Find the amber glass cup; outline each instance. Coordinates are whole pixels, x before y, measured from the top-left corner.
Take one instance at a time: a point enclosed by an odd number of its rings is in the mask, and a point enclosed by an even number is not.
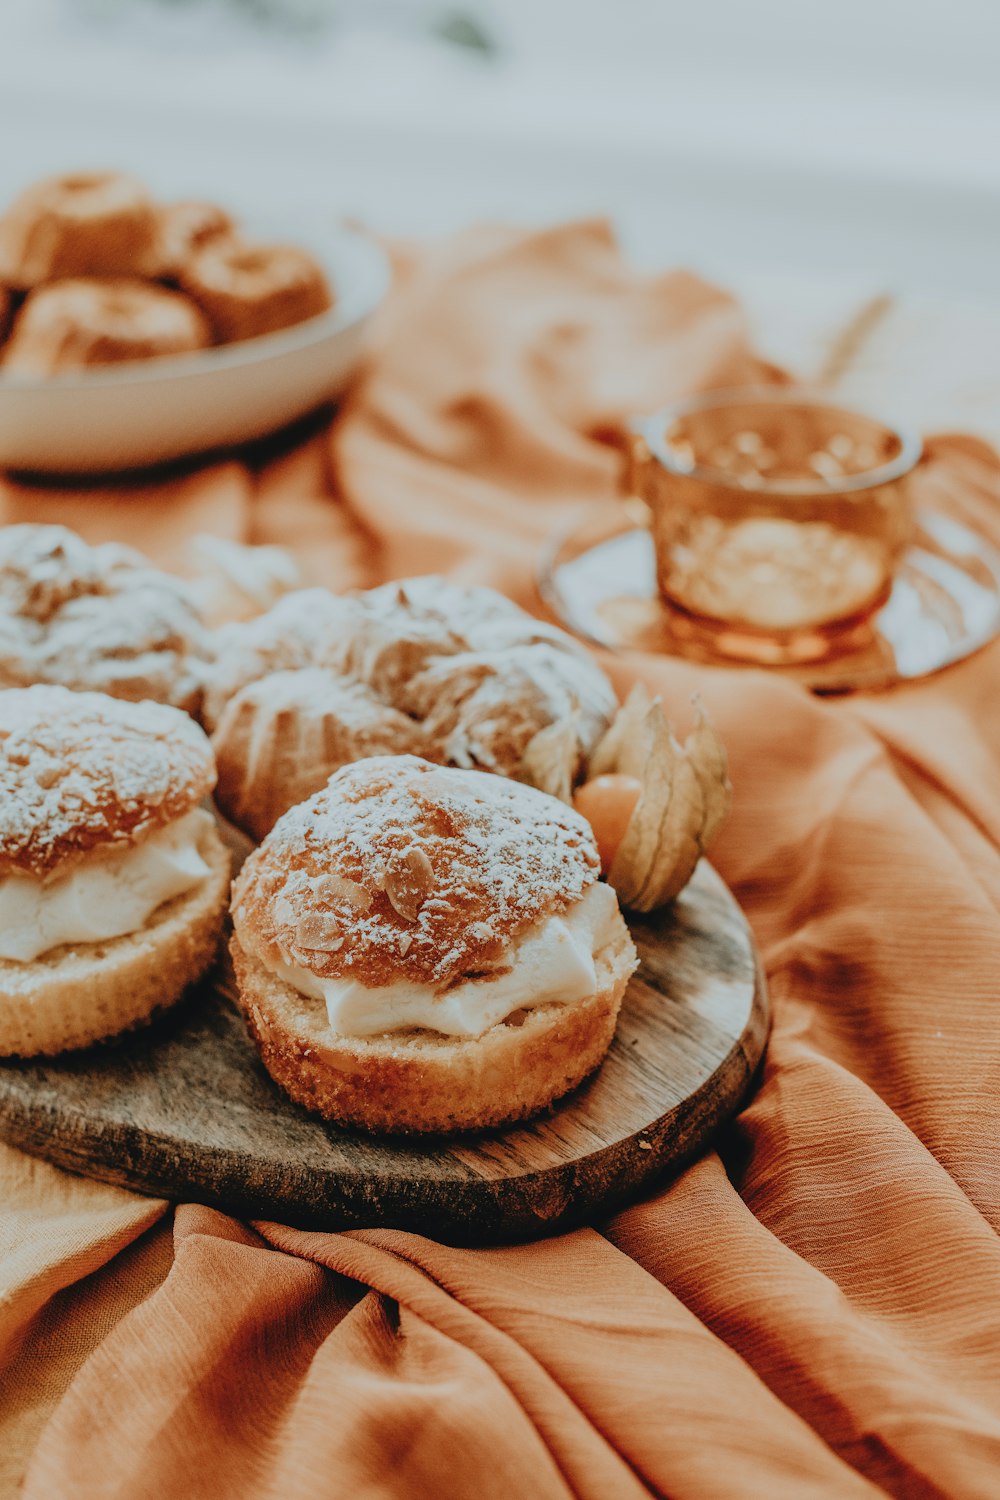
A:
[[[716,652],[739,659],[775,664],[815,660],[856,646],[891,590],[896,567],[911,535],[911,499],[907,480],[921,457],[920,438],[801,390],[779,387],[707,393],[632,423],[626,486],[649,506],[660,593],[676,613],[680,630],[703,635]]]

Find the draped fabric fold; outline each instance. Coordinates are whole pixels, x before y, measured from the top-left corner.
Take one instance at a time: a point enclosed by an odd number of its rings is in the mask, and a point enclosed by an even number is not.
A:
[[[633,655],[606,662],[622,692],[639,677],[661,694],[682,729],[697,689],[728,744],[736,803],[712,858],[748,912],[767,966],[775,1023],[758,1090],[711,1153],[610,1222],[539,1244],[470,1251],[395,1231],[313,1234],[181,1204],[168,1231],[165,1207],[2,1153],[0,1173],[0,1486],[23,1474],[27,1500],[226,1499],[603,1497],[990,1497],[1000,1481],[1000,645],[932,679],[881,695],[823,702],[770,675]],[[287,451],[93,491],[0,482],[0,520],[63,519],[92,539],[123,538],[180,567],[194,530],[291,546],[309,580],[340,588],[433,570],[494,585],[536,608],[532,572],[542,541],[583,504],[613,503],[622,420],[691,388],[784,378],[754,356],[736,303],[688,273],[640,277],[626,266],[602,223],[532,233],[483,227],[422,253],[407,252],[366,368],[331,428]],[[929,442],[921,497],[1000,537],[1000,462],[982,442],[955,434]],[[92,1337],[71,1342],[91,1311]]]

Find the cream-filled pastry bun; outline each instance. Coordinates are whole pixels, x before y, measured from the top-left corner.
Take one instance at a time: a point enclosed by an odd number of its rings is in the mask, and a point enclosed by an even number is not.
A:
[[[93,547],[63,526],[23,524],[0,528],[0,688],[23,687],[38,683],[57,684],[81,691],[97,691],[133,701],[152,699],[191,711],[198,707],[210,638],[191,594],[182,582],[157,569],[138,552],[113,542]]]
[[[316,796],[288,811],[244,865],[233,889],[233,957],[241,1004],[266,1068],[293,1099],[333,1121],[378,1132],[444,1132],[492,1127],[522,1119],[552,1104],[596,1069],[608,1049],[636,954],[613,890],[599,882],[599,855],[588,823],[564,804],[535,789],[481,772],[444,768],[413,756],[380,756],[345,767]]]
[[[258,841],[264,838],[281,815],[322,788],[336,768],[377,754],[425,754],[430,745],[419,724],[378,699],[365,685],[316,668],[275,673],[242,689],[228,704],[212,738],[219,772],[215,800],[227,818]]]
[[[230,860],[211,815],[197,806],[216,780],[210,745],[200,728],[183,712],[149,702],[130,704],[94,693],[74,693],[55,685],[0,691],[0,1055],[32,1056],[79,1048],[127,1030],[174,1003],[213,960],[221,934],[229,888]]]
[[[350,757],[396,749],[466,769],[482,769],[525,782],[568,801],[587,760],[607,730],[618,706],[611,683],[587,653],[567,633],[536,619],[492,589],[462,587],[434,577],[411,579],[341,598],[319,588],[289,593],[266,615],[222,630],[205,689],[201,718],[214,735],[222,784],[255,782],[259,793],[268,778],[264,747],[276,740],[276,725],[267,725],[268,678],[273,674],[323,672],[342,684],[325,695],[326,708],[336,713],[334,698],[368,703],[370,720],[384,725],[385,743],[358,742]],[[327,735],[328,755],[312,736],[317,753],[310,770],[317,787],[348,758],[349,722],[343,734]],[[252,684],[255,728],[252,744],[247,732],[248,699],[241,710],[244,731],[238,737],[222,730],[223,718]],[[292,715],[295,689],[283,681],[275,714]],[[320,712],[304,684],[297,695],[304,716]],[[266,830],[260,816],[241,824],[258,837]],[[290,805],[287,796],[277,794],[268,806]],[[286,773],[276,765],[272,779],[283,782]]]
[[[201,709],[201,720],[210,733],[218,728],[228,704],[249,684],[259,683],[274,673],[336,665],[342,653],[342,641],[352,633],[357,613],[356,600],[317,587],[289,592],[268,611],[248,621],[225,625],[217,631],[212,663],[207,675]]]

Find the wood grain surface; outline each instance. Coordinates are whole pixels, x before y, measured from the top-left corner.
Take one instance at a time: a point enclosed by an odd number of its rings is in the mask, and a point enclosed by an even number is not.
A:
[[[765,1047],[768,1003],[755,949],[740,908],[712,868],[705,861],[672,909],[630,923],[642,961],[625,998],[616,1038],[602,1068],[551,1113],[525,1125],[486,1135],[404,1141],[371,1138],[326,1125],[285,1099],[264,1071],[229,995],[231,980],[223,969],[155,1025],[114,1044],[62,1059],[0,1065],[0,1134],[9,1142],[70,1170],[168,1198],[205,1202],[243,1217],[272,1219],[313,1228],[395,1226],[462,1243],[529,1238],[561,1230],[609,1212],[697,1154],[740,1105]]]

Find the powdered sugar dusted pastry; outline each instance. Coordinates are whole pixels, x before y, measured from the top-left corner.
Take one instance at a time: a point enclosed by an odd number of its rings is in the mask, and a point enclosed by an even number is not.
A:
[[[220,936],[229,882],[229,858],[212,818],[197,806],[215,782],[211,749],[202,731],[188,716],[163,705],[123,703],[100,694],[71,692],[58,686],[0,692],[0,1054],[32,1055],[82,1047],[131,1027],[174,1002],[211,961]]]
[[[317,588],[289,592],[270,610],[249,622],[236,623],[218,630],[212,666],[207,676],[201,714],[204,724],[211,732],[218,726],[227,703],[248,684],[257,682],[274,672],[315,667],[328,667],[339,661],[356,625],[358,607],[355,598],[337,596],[325,589]]]
[[[554,629],[536,621],[498,592],[484,587],[462,587],[430,575],[383,585],[358,595],[358,625],[345,651],[342,669],[368,682],[375,690],[392,701],[401,700],[411,679],[440,659],[495,645],[501,648],[517,640],[520,644],[541,638],[538,633]]]
[[[189,551],[196,573],[191,583],[192,592],[197,596],[203,617],[213,626],[254,619],[268,610],[287,593],[301,589],[302,581],[297,562],[287,550],[274,545],[248,545],[208,534],[196,534],[191,540]]]
[[[440,747],[442,759],[455,766],[493,770],[502,774],[524,776],[524,758],[532,739],[549,725],[566,721],[574,725],[580,755],[599,739],[608,721],[609,703],[606,682],[586,658],[541,641],[488,651],[472,652],[437,659],[400,688],[399,702],[420,719],[431,740]]]
[[[0,687],[19,687],[41,682],[94,690],[132,701],[151,698],[193,711],[199,700],[209,637],[182,583],[156,569],[139,553],[114,543],[91,547],[66,527],[27,524],[0,528]]]
[[[18,314],[2,360],[5,371],[42,377],[90,367],[188,353],[211,344],[211,332],[201,312],[183,294],[134,279],[76,278],[45,285],[30,293]]]
[[[408,756],[375,758],[341,769],[322,792],[287,813],[244,865],[233,891],[233,955],[242,1005],[268,1071],[293,1098],[331,1119],[378,1131],[444,1131],[494,1126],[531,1115],[565,1094],[598,1065],[610,1044],[622,998],[637,958],[613,891],[598,882],[599,857],[588,824],[565,805],[536,790],[493,776],[447,768]]]
[[[341,599],[318,590],[288,595],[269,615],[226,633],[207,685],[203,713],[208,728],[218,728],[226,700],[269,672],[319,668],[364,685],[386,708],[413,721],[423,740],[420,752],[430,759],[471,769],[480,768],[534,784],[566,800],[584,762],[606,730],[617,706],[613,689],[604,674],[566,633],[534,618],[491,589],[459,587],[433,578],[406,581]],[[232,784],[246,777],[245,744],[216,736],[221,782]],[[262,725],[268,699],[264,688],[254,699],[258,725]],[[317,783],[342,763],[316,763]],[[267,778],[266,766],[258,755],[254,776],[260,785]]]
[[[24,291],[46,281],[79,276],[155,275],[156,265],[157,217],[153,202],[140,182],[116,171],[71,174],[42,180],[25,189],[0,218],[0,277],[11,286]]]
[[[350,639],[341,643],[340,669],[361,679],[400,710],[420,719],[438,742],[440,759],[470,768],[479,767],[517,778],[523,774],[523,754],[533,735],[570,716],[573,720],[579,764],[606,730],[618,704],[611,684],[583,649],[565,632],[532,616],[492,589],[458,586],[438,577],[424,577],[381,586],[358,596],[358,618]]]
[[[292,326],[327,310],[334,299],[321,267],[303,248],[286,245],[251,245],[234,238],[219,237],[209,243],[186,263],[179,278],[181,286],[204,311],[220,342],[241,341]]]
[[[430,744],[420,725],[380,700],[365,685],[317,668],[275,673],[243,688],[225,709],[212,740],[220,769],[215,801],[227,817],[257,840],[262,839],[282,814],[323,787],[331,773],[342,766],[376,754],[423,754]]]

